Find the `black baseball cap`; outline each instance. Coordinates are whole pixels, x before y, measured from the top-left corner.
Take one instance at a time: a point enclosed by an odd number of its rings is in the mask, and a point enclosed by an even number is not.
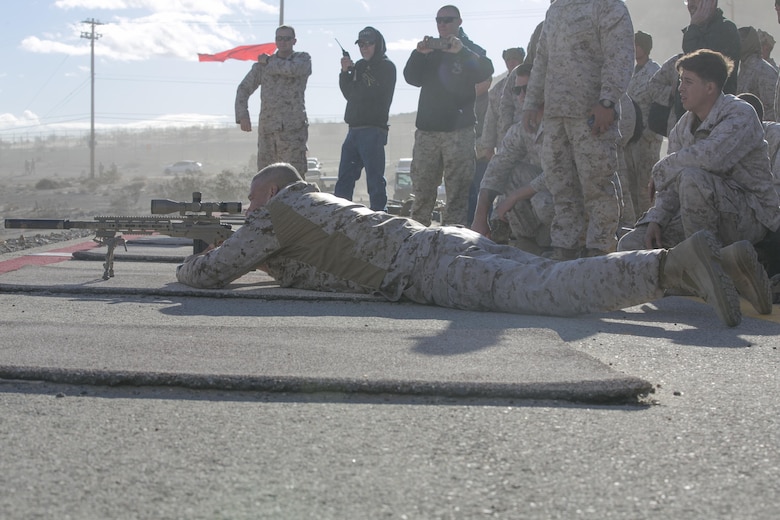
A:
[[[362,30],[359,33],[358,39],[355,41],[356,45],[359,41],[365,41],[370,43],[374,43],[378,40],[376,30],[370,27],[367,27]]]

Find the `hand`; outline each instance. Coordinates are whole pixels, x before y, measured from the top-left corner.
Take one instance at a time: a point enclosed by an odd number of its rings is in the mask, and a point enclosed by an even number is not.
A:
[[[267,65],[268,61],[270,57],[268,54],[264,53],[260,55],[259,54],[257,62],[261,64],[262,65]]]
[[[513,208],[517,201],[513,198],[509,197],[505,197],[497,206],[495,209],[495,214],[498,219],[508,223],[507,213]]]
[[[536,133],[541,123],[542,115],[542,111],[539,109],[529,109],[523,111],[522,118],[524,127],[527,132],[532,133]]]
[[[647,227],[645,238],[645,245],[647,249],[655,249],[662,248],[662,237],[661,228],[659,224],[654,222],[650,222]]]
[[[351,58],[347,56],[343,56],[341,59],[341,68],[342,72],[347,72],[350,68],[354,67],[354,63],[351,59]]]
[[[697,9],[691,15],[691,25],[703,25],[709,21],[715,13],[716,5],[716,0],[700,0]]]
[[[648,183],[647,190],[651,204],[654,203],[655,197],[655,192],[654,179],[651,177]]]
[[[490,227],[486,218],[475,218],[471,226],[471,230],[475,231],[488,238],[491,238],[491,232]]]
[[[248,118],[241,118],[239,122],[241,130],[246,132],[250,132],[252,131],[252,127],[251,120]]]
[[[594,135],[599,135],[607,131],[614,122],[616,113],[614,109],[604,107],[600,104],[596,104],[592,109],[590,113],[593,117],[594,121],[591,127],[591,133]]]
[[[417,52],[424,54],[428,54],[434,51],[433,50],[433,49],[428,48],[426,44],[425,40],[420,40],[422,41],[419,41],[416,48]]]
[[[458,38],[451,35],[446,38],[449,43],[449,47],[442,50],[445,52],[456,54],[463,49],[463,45],[462,41]]]

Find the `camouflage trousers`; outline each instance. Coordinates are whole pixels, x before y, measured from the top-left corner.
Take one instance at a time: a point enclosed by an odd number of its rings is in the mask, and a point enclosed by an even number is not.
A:
[[[747,240],[754,244],[763,239],[769,231],[756,217],[743,190],[735,189],[721,178],[709,172],[693,168],[687,168],[680,172],[676,190],[680,203],[680,211],[661,229],[662,245],[665,249],[673,247],[697,231],[705,229],[711,231],[724,246],[740,240]],[[619,252],[646,248],[644,241],[648,223],[641,218],[634,230],[621,237],[618,247]]]
[[[432,212],[435,206],[438,186],[444,181],[447,199],[442,223],[467,225],[469,191],[475,172],[476,160],[475,143],[476,139],[474,126],[447,132],[437,132],[416,130],[411,171],[412,185],[414,200],[411,210],[411,218],[425,225],[430,225]]]
[[[552,197],[549,191],[540,191],[528,200],[522,200],[516,203],[507,214],[507,220],[513,236],[517,238],[526,238],[532,240],[541,248],[547,248],[550,244],[550,226],[554,213]],[[513,168],[512,173],[507,179],[504,193],[510,193],[522,187],[530,184],[542,171],[540,167],[527,163],[519,163]],[[495,205],[499,205],[506,195],[502,195],[496,198]]]
[[[258,131],[258,146],[257,163],[258,171],[271,164],[278,162],[286,162],[292,164],[304,178],[307,170],[307,155],[308,125],[297,129],[266,133]]]
[[[636,142],[627,144],[624,149],[627,185],[622,186],[624,199],[630,195],[636,218],[640,217],[651,205],[648,187],[653,167],[660,157],[660,151],[663,140],[661,136],[649,130],[645,130],[640,139]]]
[[[403,296],[415,302],[459,309],[559,316],[568,316],[584,313],[610,311],[659,299],[664,295],[660,287],[660,250],[627,252],[563,262],[558,262],[530,254],[510,246],[499,245],[469,229],[445,226],[440,228],[429,228],[411,236],[405,248],[414,254],[399,252],[392,270],[402,270],[407,276]]]
[[[579,249],[583,246],[604,251],[614,251],[616,244],[616,235],[620,213],[619,202],[613,177],[617,169],[617,140],[619,136],[616,123],[612,125],[608,131],[598,136],[593,136],[585,117],[579,118],[548,117],[544,119],[545,132],[542,150],[542,161],[545,169],[547,185],[552,195],[555,209],[555,214],[551,227],[552,246],[569,249]]]

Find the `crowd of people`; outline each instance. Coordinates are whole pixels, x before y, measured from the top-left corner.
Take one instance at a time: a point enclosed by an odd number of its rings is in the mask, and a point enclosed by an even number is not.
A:
[[[777,193],[780,145],[780,84],[771,53],[775,41],[766,31],[736,25],[725,17],[716,0],[687,0],[690,23],[684,28],[680,52],[659,64],[651,58],[653,36],[634,27],[629,11],[622,0],[554,0],[526,46],[503,51],[507,74],[490,89],[494,68],[484,49],[467,37],[459,9],[451,4],[438,9],[435,18],[438,36],[421,39],[403,67],[403,80],[420,89],[411,172],[414,197],[409,220],[388,215],[384,171],[389,112],[396,81],[396,67],[387,57],[383,34],[368,26],[357,34],[361,60],[342,57],[338,83],[346,101],[345,120],[350,127],[343,144],[334,198],[305,183],[307,124],[303,93],[312,67],[308,53],[294,51],[295,30],[287,25],[276,29],[277,53],[260,56],[237,90],[235,119],[244,131],[251,130],[247,98],[261,86],[261,111],[258,127],[258,176],[253,180],[248,224],[217,249],[187,261],[178,271],[181,282],[203,287],[223,286],[252,269],[263,268],[286,286],[381,293],[388,297],[461,308],[561,315],[615,308],[652,299],[669,292],[703,296],[728,326],[739,322],[738,291],[761,313],[771,313],[772,297],[768,275],[779,275],[780,200]],[[444,181],[448,198],[440,226],[430,227],[438,186]],[[348,203],[364,169],[371,208]],[[668,152],[661,158],[663,137],[668,137]],[[780,0],[774,2],[780,23]]]

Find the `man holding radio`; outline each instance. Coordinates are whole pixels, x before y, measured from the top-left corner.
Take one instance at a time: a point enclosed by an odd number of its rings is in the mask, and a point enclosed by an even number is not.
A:
[[[408,84],[421,88],[418,106],[411,176],[415,198],[411,211],[412,218],[426,225],[430,224],[438,187],[443,178],[447,194],[447,202],[443,223],[466,225],[469,189],[475,171],[475,113],[476,85],[492,76],[494,69],[484,50],[469,40],[461,28],[462,21],[458,7],[447,5],[438,10],[436,18],[439,38],[425,37],[412,53],[404,69],[404,76]]]

